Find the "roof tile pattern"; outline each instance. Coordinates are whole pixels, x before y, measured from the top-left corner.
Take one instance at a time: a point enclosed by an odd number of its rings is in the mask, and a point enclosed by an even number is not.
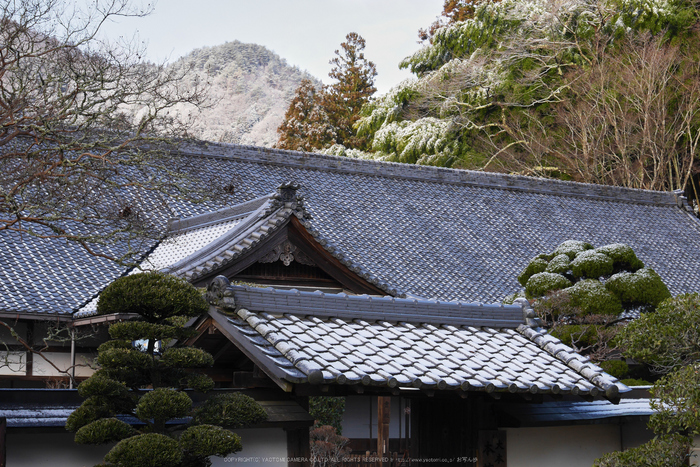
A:
[[[392,287],[413,295],[444,300],[468,300],[493,303],[520,289],[515,277],[535,255],[551,250],[563,241],[570,239],[585,240],[597,246],[618,242],[630,244],[641,259],[660,274],[674,294],[700,289],[700,276],[694,273],[694,264],[700,263],[700,222],[677,205],[673,194],[502,175],[357,160],[327,156],[239,147],[212,147],[207,150],[220,156],[201,165],[204,169],[223,174],[237,181],[234,198],[241,201],[266,194],[285,181],[292,180],[300,184],[306,207],[312,218],[310,225],[350,261],[362,267]]]
[[[407,312],[403,319],[396,319],[413,300],[383,300],[383,310],[392,320],[376,319],[377,312],[363,311],[362,300],[368,308],[377,300],[367,296],[356,297],[352,307],[341,310],[338,303],[348,300],[341,296],[295,291],[277,291],[234,286],[232,290],[239,308],[234,316],[226,318],[228,325],[233,327],[270,360],[270,364],[287,372],[291,382],[309,382],[313,384],[356,384],[395,387],[415,387],[445,390],[471,390],[546,393],[601,394],[616,395],[629,389],[538,327],[534,329],[524,324],[514,327],[512,317],[517,313],[523,316],[519,306],[504,307],[504,327],[499,328],[480,325],[480,317],[467,309],[454,324],[439,324],[439,317],[449,322],[454,303],[425,302],[428,319]],[[325,301],[326,307],[313,307]],[[251,292],[262,299],[251,299]]]
[[[235,193],[205,204],[191,204],[173,199],[166,202],[171,212],[162,212],[163,219],[173,214],[184,218],[270,195],[285,181],[297,182],[311,218],[308,224],[334,251],[359,270],[370,274],[387,287],[419,297],[494,303],[521,288],[515,278],[531,258],[569,239],[584,240],[598,246],[618,242],[632,245],[639,258],[661,275],[673,294],[700,291],[700,277],[695,270],[700,261],[700,222],[678,205],[673,194],[590,185],[506,175],[397,164],[239,146],[210,144],[185,147],[206,180],[220,180],[223,186],[233,185]],[[68,312],[77,310],[119,275],[126,273],[128,269],[89,255],[76,244],[4,232],[0,237],[0,310],[16,312]]]

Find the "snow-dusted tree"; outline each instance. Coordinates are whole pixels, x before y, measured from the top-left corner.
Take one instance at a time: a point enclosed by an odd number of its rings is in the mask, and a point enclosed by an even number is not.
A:
[[[622,313],[634,311],[643,312],[653,311],[658,304],[670,297],[670,292],[658,274],[643,264],[628,245],[613,244],[595,248],[586,242],[576,241],[565,241],[550,253],[541,254],[533,258],[518,277],[518,281],[525,287],[525,297],[535,301],[534,307],[554,335],[581,352],[598,361],[606,360],[615,349],[609,343],[619,329],[612,325],[619,320]]]
[[[421,42],[431,40],[435,33],[439,28],[443,27],[472,18],[473,18],[477,7],[480,2],[479,0],[444,0],[443,9],[441,15],[426,29],[420,29],[418,35]],[[500,0],[491,0],[495,2]]]
[[[78,392],[87,400],[67,419],[66,428],[75,433],[75,441],[80,444],[96,444],[117,443],[104,458],[107,465],[126,467],[210,466],[209,456],[223,456],[241,450],[241,438],[222,427],[239,427],[256,423],[266,418],[265,411],[250,398],[241,394],[230,394],[214,396],[195,409],[185,387],[204,392],[214,387],[213,380],[199,371],[213,363],[213,356],[200,349],[178,345],[178,341],[192,335],[192,330],[183,326],[187,320],[206,311],[208,306],[201,293],[189,283],[169,275],[153,272],[130,275],[119,279],[102,291],[97,308],[99,314],[130,313],[139,316],[137,320],[112,324],[108,330],[112,339],[98,347],[100,370],[79,385]],[[138,429],[118,417],[127,415],[136,418],[143,424]]]
[[[346,37],[346,42],[341,43],[341,49],[335,51],[336,57],[329,62],[334,66],[329,74],[336,82],[318,91],[309,80],[305,80],[297,90],[294,98],[290,104],[282,124],[278,129],[280,138],[276,146],[281,148],[306,150],[327,148],[337,144],[350,149],[365,149],[369,140],[362,136],[357,136],[354,126],[359,118],[362,107],[369,102],[376,89],[374,85],[374,78],[377,74],[375,64],[364,57],[365,40],[356,33],[349,33]]]
[[[683,189],[698,148],[700,122],[694,54],[698,47],[697,10],[692,2],[681,0],[639,2],[632,0],[607,1],[555,0],[476,2],[473,17],[452,23],[448,18],[421,49],[400,63],[416,75],[369,104],[358,124],[358,134],[371,138],[374,158],[413,163],[550,176],[655,189]],[[599,160],[583,162],[582,153],[593,149]]]
[[[303,79],[285,114],[284,120],[277,130],[279,137],[276,147],[283,149],[311,151],[315,149],[321,149],[335,143],[336,134],[320,101],[323,91],[318,91],[313,82],[307,79]]]
[[[352,149],[365,149],[368,143],[368,138],[361,136],[357,136],[354,126],[359,118],[362,107],[369,102],[376,89],[374,85],[374,78],[377,74],[376,65],[364,57],[365,41],[358,33],[350,32],[346,37],[346,41],[341,44],[341,49],[335,51],[336,57],[329,62],[333,67],[328,75],[337,81],[327,88],[322,98],[322,105],[328,115],[336,133],[336,143]]]

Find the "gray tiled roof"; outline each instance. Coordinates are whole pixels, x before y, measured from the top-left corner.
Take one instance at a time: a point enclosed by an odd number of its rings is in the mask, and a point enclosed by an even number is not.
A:
[[[541,404],[507,403],[498,407],[517,419],[525,426],[539,424],[554,424],[565,422],[588,420],[597,420],[618,417],[641,416],[651,416],[654,412],[650,405],[651,400],[647,398],[640,399],[623,399],[615,404],[605,400],[589,401],[548,401]]]
[[[185,147],[182,151],[197,160],[204,180],[219,179],[223,185],[233,185],[235,193],[206,204],[190,204],[174,199],[167,202],[169,209],[182,219],[267,196],[288,180],[301,184],[300,193],[312,218],[306,225],[348,263],[390,288],[419,297],[492,303],[521,288],[515,278],[531,257],[568,239],[585,240],[597,246],[617,242],[630,244],[640,258],[660,274],[673,293],[700,291],[700,275],[696,274],[700,258],[700,224],[673,194],[599,186],[488,173],[359,160],[313,154],[210,143]],[[23,312],[71,312],[84,305],[112,280],[128,270],[89,255],[77,245],[3,232],[0,237],[0,311]],[[164,219],[172,214],[163,212]]]
[[[214,318],[234,335],[268,367],[276,369],[280,378],[292,383],[331,384],[356,384],[395,387],[419,387],[446,390],[472,390],[541,393],[605,394],[612,396],[627,391],[627,387],[541,329],[526,326],[522,308],[516,305],[486,307],[478,304],[331,294],[231,286],[226,289],[235,298],[236,313],[223,315],[211,311]]]

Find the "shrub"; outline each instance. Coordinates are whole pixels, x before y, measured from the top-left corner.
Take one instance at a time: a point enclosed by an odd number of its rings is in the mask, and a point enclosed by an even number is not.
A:
[[[700,360],[700,294],[685,294],[663,301],[657,308],[655,312],[643,314],[639,319],[634,320],[622,329],[617,338],[618,344],[624,351],[626,356],[640,362],[650,364],[657,372],[665,373],[681,366],[692,364]]]
[[[644,267],[644,263],[638,259],[632,248],[624,244],[617,243],[603,246],[595,249],[595,251],[604,254],[613,260],[615,272],[623,270],[633,272]]]
[[[556,256],[550,261],[545,270],[547,272],[562,274],[562,275],[568,272],[571,268],[571,262],[568,256],[564,254],[561,254]]]
[[[579,253],[571,263],[571,268],[573,276],[577,278],[589,278],[596,279],[602,276],[607,276],[613,272],[613,260],[606,255],[599,253],[594,250],[589,250]]]
[[[575,348],[590,347],[596,343],[598,339],[598,326],[594,325],[563,325],[551,329],[550,334],[560,340],[565,344]]]
[[[686,437],[675,434],[659,436],[637,447],[620,452],[614,452],[606,455],[596,460],[593,467],[680,467],[687,466],[688,454],[690,444],[690,440]]]
[[[204,457],[213,456],[223,456],[240,451],[242,448],[241,440],[239,436],[225,429],[218,426],[208,425],[200,425],[198,426],[190,427],[183,432],[180,438],[180,444],[182,448],[188,456]]]
[[[564,254],[568,256],[571,261],[580,253],[584,251],[593,249],[592,245],[586,242],[571,240],[567,240],[559,245],[554,251],[553,254],[556,258],[557,255]]]
[[[77,431],[75,437],[76,444],[104,444],[119,441],[135,435],[136,431],[128,424],[115,418],[103,418],[84,426]]]
[[[328,425],[333,427],[336,431],[338,435],[342,435],[342,421],[345,408],[345,397],[328,397],[318,396],[309,398],[309,414],[314,418],[316,427]]]
[[[67,419],[65,427],[68,431],[75,432],[81,428],[98,419],[105,417],[111,417],[113,413],[109,406],[106,405],[99,402],[96,397],[90,397],[83,402],[83,404],[70,414]]]
[[[646,305],[654,308],[664,300],[671,297],[670,291],[664,283],[660,276],[650,268],[642,268],[633,273],[625,272],[621,272],[611,276],[605,285],[607,289],[616,294],[621,300],[623,304],[634,306],[635,305]]]
[[[526,285],[526,297],[531,298],[542,296],[551,291],[556,290],[563,289],[571,286],[571,282],[567,278],[560,274],[545,272],[541,272],[531,276]]]
[[[548,265],[547,261],[541,258],[537,257],[530,261],[523,272],[519,275],[517,279],[522,286],[525,286],[532,275],[542,272],[544,272]]]
[[[167,436],[156,433],[140,434],[121,441],[105,456],[105,461],[111,464],[115,464],[121,467],[171,467],[178,464],[182,459],[182,454],[181,449],[177,441]]]
[[[267,414],[263,408],[250,397],[241,393],[218,394],[208,399],[193,411],[193,423],[202,424],[214,424],[229,428],[239,428],[254,425],[267,419]]]
[[[593,279],[587,279],[578,282],[569,288],[563,289],[570,295],[572,305],[579,308],[583,316],[596,314],[605,315],[617,315],[623,311],[622,304],[619,299],[597,280]]]
[[[173,367],[192,368],[202,368],[212,366],[214,362],[213,357],[208,353],[200,349],[189,347],[181,347],[177,348],[170,348],[164,351],[161,360],[162,364]]]
[[[629,374],[630,370],[629,366],[625,361],[619,360],[608,360],[599,363],[599,366],[609,374],[621,380]]]
[[[157,323],[175,315],[186,316],[197,316],[207,311],[209,307],[199,291],[193,286],[184,280],[160,272],[148,272],[121,277],[104,289],[100,296],[97,306],[97,314],[128,313],[134,313],[140,315],[146,322]]]
[[[142,420],[166,420],[185,417],[189,412],[192,406],[192,401],[186,393],[170,388],[158,388],[143,395],[138,402],[136,413],[137,417]]]

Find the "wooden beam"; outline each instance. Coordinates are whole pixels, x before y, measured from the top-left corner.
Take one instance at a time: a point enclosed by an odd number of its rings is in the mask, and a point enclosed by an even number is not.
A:
[[[377,442],[377,454],[380,459],[388,458],[390,454],[389,445],[389,435],[391,403],[391,397],[385,396],[378,396],[378,419]],[[389,462],[380,461],[380,465],[383,467],[389,467]]]
[[[348,289],[356,293],[378,295],[388,295],[386,292],[367,281],[349,269],[336,258],[326,251],[306,229],[296,217],[292,216],[288,228],[288,235],[289,239],[293,244],[310,258],[319,267],[325,272]]]
[[[183,344],[186,346],[191,346],[195,344],[204,334],[208,332],[208,331],[212,325],[213,321],[211,317],[207,317],[207,318],[200,322],[195,328],[197,332],[196,335],[185,340]]]

